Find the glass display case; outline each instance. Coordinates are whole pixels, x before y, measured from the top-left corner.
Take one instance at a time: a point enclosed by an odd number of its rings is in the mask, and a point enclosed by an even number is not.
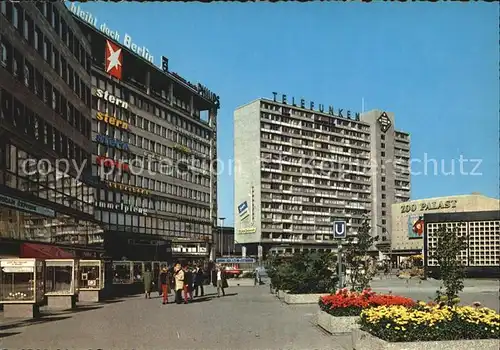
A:
[[[134,273],[133,262],[129,261],[115,261],[112,263],[113,273],[113,284],[130,284],[134,283]]]
[[[35,259],[29,259],[13,258],[11,259],[0,259],[0,303],[9,304],[7,303],[18,304],[24,303],[29,304],[39,304],[44,301],[45,287],[45,276],[44,278],[45,269],[43,260]]]
[[[79,266],[80,264],[79,275],[79,290],[99,290],[104,289],[104,280],[105,282],[104,273],[105,269],[103,261],[97,260],[81,260]]]
[[[78,291],[78,280],[79,260],[75,259],[47,259],[45,262],[45,295],[75,295]]]
[[[143,281],[143,275],[145,267],[145,263],[144,262],[140,262],[134,261],[133,263],[132,261],[133,277],[133,282],[135,283],[139,283]]]

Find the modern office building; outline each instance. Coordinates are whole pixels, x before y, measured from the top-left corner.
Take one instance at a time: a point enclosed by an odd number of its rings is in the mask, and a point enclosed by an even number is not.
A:
[[[0,5],[0,242],[0,256],[4,248],[19,252],[19,245],[28,242],[74,246],[91,246],[100,239],[101,231],[94,218],[94,191],[84,176],[90,173],[90,157],[92,152],[90,111],[91,107],[91,57],[90,44],[62,2],[14,2],[2,1]]]
[[[469,195],[461,195],[414,200],[403,203],[392,204],[392,216],[391,245],[391,251],[396,261],[408,256],[422,253],[424,248],[424,223],[423,219],[425,214],[436,213],[461,213],[500,210],[500,200],[485,196],[478,193],[474,193]]]
[[[217,233],[214,238],[215,246],[215,257],[229,257],[238,256],[238,257],[242,255],[242,248],[240,244],[235,240],[235,236],[234,227],[228,226],[217,226]]]
[[[423,216],[424,226],[423,238],[424,254],[424,268],[427,276],[435,278],[440,278],[440,273],[439,262],[435,259],[434,255],[438,246],[437,231],[443,227],[450,231],[455,229],[457,235],[463,237],[466,242],[465,248],[460,253],[458,259],[460,259],[465,267],[467,277],[474,278],[500,278],[500,213],[498,205],[494,210],[425,213]]]
[[[237,109],[234,114],[235,196],[235,239],[250,250],[256,250],[256,246],[263,246],[261,253],[292,253],[298,250],[335,250],[338,242],[333,239],[333,220],[346,220],[348,234],[355,234],[362,223],[364,214],[370,219],[373,235],[378,235],[381,244],[373,248],[373,252],[389,250],[389,241],[391,205],[399,201],[407,201],[410,197],[409,156],[409,134],[394,129],[395,122],[393,113],[375,110],[361,115],[320,105],[315,110],[313,101],[307,104],[302,99],[298,104],[274,93],[274,98],[256,100]]]
[[[74,2],[67,6],[91,43],[92,57],[91,73],[92,99],[92,174],[98,178],[95,214],[97,219],[103,223],[105,247],[117,247],[114,254],[121,255],[131,260],[147,258],[135,256],[135,246],[150,246],[149,254],[163,252],[171,241],[174,258],[208,258],[217,217],[217,184],[216,171],[211,171],[216,159],[216,126],[219,97],[200,84],[194,85],[175,73],[168,70],[168,60],[162,56],[162,69],[158,68],[159,60],[147,48],[137,45],[129,35],[103,27],[94,16]]]

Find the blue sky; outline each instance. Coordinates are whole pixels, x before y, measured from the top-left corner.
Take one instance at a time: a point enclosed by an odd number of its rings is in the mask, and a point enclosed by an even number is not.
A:
[[[229,172],[228,164],[233,155],[233,112],[236,107],[259,97],[271,98],[274,91],[347,110],[360,111],[363,96],[366,110],[376,108],[395,112],[396,128],[410,132],[412,139],[412,158],[437,160],[439,168],[449,173],[455,161],[455,175],[434,174],[433,165],[429,162],[427,175],[412,176],[412,199],[478,192],[498,198],[499,186],[499,65],[498,4],[430,3],[391,4],[325,3],[298,4],[160,3],[98,3],[79,4],[122,35],[127,32],[137,44],[147,46],[158,63],[162,54],[169,57],[170,68],[192,82],[200,82],[220,95],[222,108],[219,112],[218,153],[226,167],[219,181],[219,211],[229,225],[233,223],[233,179]],[[466,159],[482,159],[476,172],[483,175],[459,174],[459,160],[461,155]],[[476,164],[468,162],[463,165],[464,173],[471,173]],[[424,166],[416,164],[415,172],[424,172]]]

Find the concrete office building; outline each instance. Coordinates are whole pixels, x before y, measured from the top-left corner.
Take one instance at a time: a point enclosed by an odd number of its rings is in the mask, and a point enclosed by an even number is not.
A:
[[[446,212],[426,213],[423,215],[424,225],[423,241],[424,251],[424,268],[427,276],[435,278],[440,278],[440,270],[438,261],[433,256],[438,246],[437,231],[444,226],[447,230],[451,230],[455,229],[458,236],[462,236],[467,242],[466,247],[460,252],[459,257],[464,265],[467,277],[472,278],[500,278],[500,213],[498,205],[494,210],[469,211],[459,212]]]
[[[216,163],[216,126],[219,97],[200,84],[194,85],[168,69],[168,60],[162,56],[161,69],[157,67],[161,61],[148,50],[133,43],[129,35],[103,28],[91,14],[74,2],[67,5],[83,32],[90,38],[92,53],[91,81],[92,89],[92,137],[93,143],[92,170],[98,190],[96,201],[96,218],[103,223],[105,246],[111,250],[113,258],[125,257],[131,260],[160,259],[157,254],[164,254],[171,241],[174,258],[208,258],[217,217],[217,186],[216,169],[210,172],[210,166]],[[143,248],[139,254],[138,246]]]
[[[332,220],[339,219],[347,221],[348,234],[355,234],[362,223],[364,214],[371,218],[372,234],[380,236],[381,245],[372,248],[375,254],[378,250],[389,251],[390,207],[395,202],[408,200],[410,196],[409,159],[409,134],[394,130],[394,115],[381,111],[370,111],[361,115],[320,105],[315,110],[313,101],[307,105],[303,99],[298,104],[274,93],[273,99],[259,99],[237,109],[234,114],[235,196],[235,240],[247,248],[247,254],[252,255],[262,246],[264,255],[268,252],[285,254],[300,250],[336,250],[337,244],[333,238]]]
[[[424,248],[424,242],[423,225],[417,226],[419,220],[422,220],[425,214],[436,213],[461,213],[500,210],[500,200],[485,196],[478,193],[474,193],[469,195],[461,195],[414,200],[404,203],[392,204],[392,211],[391,250],[397,262],[408,255],[421,254]]]
[[[92,151],[90,111],[91,105],[90,73],[91,59],[90,44],[62,2],[15,2],[1,1],[0,6],[0,198],[0,254],[18,255],[22,244],[55,244],[74,247],[91,246],[100,235],[100,228],[95,222],[93,205],[94,191],[91,185],[78,175],[78,169],[87,174],[90,170],[90,156]],[[33,257],[51,258],[42,255]]]

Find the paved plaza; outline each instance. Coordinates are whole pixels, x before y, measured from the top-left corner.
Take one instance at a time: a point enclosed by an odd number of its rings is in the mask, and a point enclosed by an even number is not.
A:
[[[187,305],[161,305],[161,299],[155,295],[154,299],[144,299],[141,295],[113,300],[103,303],[82,305],[75,311],[53,313],[35,321],[22,321],[5,319],[0,315],[0,349],[163,349],[239,349],[243,350],[266,349],[322,349],[337,350],[348,348],[349,336],[330,336],[314,325],[318,305],[286,305],[270,294],[268,284],[257,287],[229,287],[226,297],[217,298],[212,287],[206,287],[207,296]],[[422,300],[427,300],[433,296],[439,281],[410,282],[393,279],[372,282],[375,290],[405,295]],[[486,306],[499,310],[498,281],[472,281],[466,282],[466,290],[461,297],[465,303],[480,301]]]
[[[290,306],[283,304],[274,296],[270,294],[268,284],[257,287],[228,287],[226,297],[216,298],[214,287],[207,287],[207,297],[187,305],[161,305],[161,300],[156,297],[148,300],[138,296],[122,299],[115,302],[83,307],[79,312],[66,312],[43,318],[39,323],[20,323],[1,318],[0,335],[0,349],[120,349],[162,349],[233,349],[306,349],[310,350],[319,349],[339,350],[344,348],[336,342],[345,338],[336,339],[326,334],[313,324],[315,314],[318,309],[317,305],[304,305]]]

